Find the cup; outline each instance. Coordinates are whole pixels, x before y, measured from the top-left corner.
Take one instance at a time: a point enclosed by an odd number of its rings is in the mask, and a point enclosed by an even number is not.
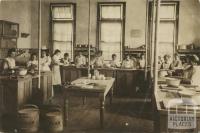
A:
[[[89,80],[92,76],[91,74],[88,74],[88,75]]]
[[[95,80],[97,78],[94,76],[92,76],[92,79]]]

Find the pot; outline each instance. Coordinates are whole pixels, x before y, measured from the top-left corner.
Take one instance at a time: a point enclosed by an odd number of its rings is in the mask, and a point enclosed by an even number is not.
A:
[[[183,50],[187,49],[186,45],[178,45],[178,49]]]
[[[180,79],[172,78],[167,78],[166,81],[167,85],[170,86],[175,87],[179,87],[181,79],[180,81]]]

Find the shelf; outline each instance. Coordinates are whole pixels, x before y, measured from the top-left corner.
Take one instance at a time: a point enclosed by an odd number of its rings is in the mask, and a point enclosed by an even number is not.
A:
[[[15,36],[5,35],[0,35],[0,38],[6,38],[13,39],[17,39],[19,37]]]
[[[0,48],[17,48],[17,40],[19,36],[19,24],[17,23],[7,21],[1,20],[0,21]]]
[[[74,50],[77,51],[88,51],[89,48],[87,47],[75,47]],[[93,47],[89,49],[92,51],[96,51],[96,48]]]
[[[141,49],[131,48],[125,48],[125,52],[130,52],[141,53],[145,53],[146,52],[145,49]]]
[[[190,49],[192,50],[188,49],[183,49],[181,50],[177,50],[178,53],[185,54],[200,54],[200,49],[192,49],[194,50]]]

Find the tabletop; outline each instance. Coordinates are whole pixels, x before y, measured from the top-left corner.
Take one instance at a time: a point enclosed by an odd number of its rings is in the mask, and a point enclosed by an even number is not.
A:
[[[73,81],[70,86],[67,87],[66,90],[71,91],[75,90],[75,91],[79,90],[77,91],[86,92],[92,92],[107,93],[113,85],[113,84],[115,80],[114,78],[109,77],[108,79],[104,80],[96,80],[90,79],[86,77],[83,77],[79,78]]]

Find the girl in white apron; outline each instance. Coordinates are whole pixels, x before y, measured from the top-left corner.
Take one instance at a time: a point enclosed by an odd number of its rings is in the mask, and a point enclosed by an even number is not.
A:
[[[191,66],[185,70],[185,72],[187,75],[186,76],[188,77],[186,77],[189,81],[190,79],[190,83],[193,85],[195,85],[200,86],[200,82],[199,78],[200,72],[200,66],[198,65],[199,59],[198,57],[194,55],[194,56],[189,57],[190,62]]]
[[[16,66],[14,56],[15,58],[15,50],[13,49],[9,49],[8,52],[8,57],[4,59],[3,69],[5,70],[10,69],[16,68],[14,67]]]
[[[43,50],[41,54],[40,64],[41,68],[40,66],[41,70],[42,71],[50,71],[51,58],[50,57],[46,55],[46,51]]]
[[[60,68],[61,63],[60,62],[60,54],[61,54],[60,50],[56,49],[58,50],[55,50],[55,51],[52,58],[52,70],[53,78],[52,82],[53,80],[54,91],[57,89],[59,89],[61,85],[61,81]]]

